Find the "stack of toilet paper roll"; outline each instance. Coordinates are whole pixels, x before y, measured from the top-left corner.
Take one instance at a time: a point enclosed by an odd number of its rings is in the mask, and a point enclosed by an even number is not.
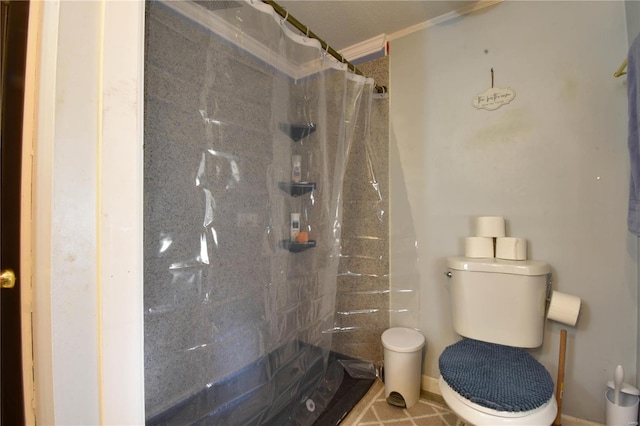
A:
[[[475,236],[465,238],[465,256],[472,258],[498,258],[508,260],[527,260],[527,240],[524,238],[506,237],[505,218],[498,216],[483,216],[475,218]]]
[[[495,258],[507,260],[523,261],[527,259],[527,240],[524,238],[506,237],[505,218],[497,216],[485,216],[475,218],[475,236],[465,238],[465,256],[471,258]],[[548,319],[572,326],[576,325],[580,313],[581,301],[579,297],[552,290],[546,315]]]

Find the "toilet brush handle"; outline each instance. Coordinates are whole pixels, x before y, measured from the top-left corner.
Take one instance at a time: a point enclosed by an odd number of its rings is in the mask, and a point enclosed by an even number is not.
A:
[[[620,394],[624,379],[624,373],[622,365],[618,365],[614,372],[614,405],[620,405]]]
[[[563,397],[564,385],[565,353],[566,355],[566,343],[567,333],[565,329],[561,329],[560,338],[559,360],[558,369],[558,373],[556,394],[557,406],[558,406],[556,419],[553,424],[555,426],[561,426],[561,414]]]

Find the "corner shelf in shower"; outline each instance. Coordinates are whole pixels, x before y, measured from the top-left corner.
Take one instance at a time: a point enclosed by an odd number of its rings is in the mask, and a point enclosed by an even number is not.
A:
[[[286,134],[295,142],[297,142],[311,134],[316,131],[316,125],[313,123],[291,124],[289,123],[280,123],[279,126],[280,130]]]
[[[278,185],[279,188],[286,193],[294,197],[300,196],[310,192],[316,189],[316,184],[308,182],[279,182]]]
[[[306,242],[297,242],[289,240],[280,240],[280,247],[284,249],[288,250],[293,253],[297,253],[312,248],[316,246],[316,240],[310,240]]]

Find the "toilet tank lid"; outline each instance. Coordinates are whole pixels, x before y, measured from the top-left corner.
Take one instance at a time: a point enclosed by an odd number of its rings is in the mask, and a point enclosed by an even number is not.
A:
[[[506,260],[494,258],[478,258],[456,257],[448,257],[447,262],[448,268],[463,271],[487,272],[511,274],[535,276],[540,275],[545,275],[550,272],[550,268],[549,264],[540,261],[526,260],[522,261]]]

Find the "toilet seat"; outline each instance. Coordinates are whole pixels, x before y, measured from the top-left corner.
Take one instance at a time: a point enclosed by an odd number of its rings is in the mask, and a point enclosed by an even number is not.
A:
[[[465,338],[445,349],[439,360],[441,375],[439,385],[443,397],[452,410],[466,421],[474,425],[550,425],[557,415],[557,406],[553,392],[553,381],[545,368],[527,352],[522,349]]]
[[[533,410],[543,405],[553,396],[554,386],[553,381],[547,370],[524,349],[466,338],[444,349],[439,360],[440,373],[449,386],[466,399],[492,410],[508,412],[525,412]]]
[[[439,388],[443,398],[450,409],[460,418],[465,422],[471,425],[478,426],[516,426],[551,425],[555,420],[557,413],[557,404],[554,397],[541,406],[533,410],[522,412],[513,413],[494,410],[476,404],[465,398],[453,390],[441,376],[439,382]]]

